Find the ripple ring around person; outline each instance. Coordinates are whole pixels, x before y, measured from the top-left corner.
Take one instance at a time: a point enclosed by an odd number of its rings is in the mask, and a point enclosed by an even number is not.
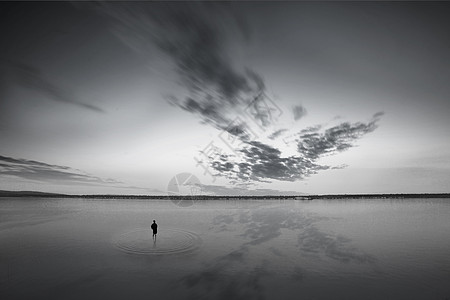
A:
[[[200,237],[195,233],[180,229],[164,229],[158,237],[155,243],[152,242],[151,231],[145,228],[138,228],[119,235],[113,240],[113,245],[118,249],[129,254],[146,255],[165,255],[190,253],[198,249],[202,242]]]

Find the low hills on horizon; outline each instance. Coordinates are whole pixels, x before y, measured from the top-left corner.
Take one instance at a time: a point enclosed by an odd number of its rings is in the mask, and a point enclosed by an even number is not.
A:
[[[54,193],[34,191],[16,191],[0,190],[0,197],[37,197],[41,198],[45,197],[50,198],[83,198],[106,199],[188,199],[197,199],[201,200],[214,199],[284,199],[303,200],[326,199],[354,199],[387,198],[450,198],[450,193],[413,193],[363,194],[343,194],[299,195],[276,195],[254,196],[244,195],[241,196],[213,195],[134,195],[96,194],[80,194],[76,195],[72,194]]]

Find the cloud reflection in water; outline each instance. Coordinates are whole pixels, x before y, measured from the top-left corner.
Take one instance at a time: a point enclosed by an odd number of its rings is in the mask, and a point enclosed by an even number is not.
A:
[[[340,264],[372,264],[376,262],[375,257],[359,249],[353,245],[351,240],[343,236],[324,231],[319,228],[319,223],[328,220],[328,218],[297,210],[289,210],[284,207],[260,207],[252,209],[246,209],[216,216],[212,223],[212,229],[218,234],[223,234],[233,239],[238,239],[239,243],[233,250],[206,263],[201,271],[184,276],[181,280],[182,284],[190,290],[190,299],[264,299],[271,281],[276,281],[280,279],[280,268],[283,268],[282,279],[286,282],[301,282],[308,276],[302,266],[303,260],[313,261],[328,260]],[[296,287],[301,288],[297,283]]]

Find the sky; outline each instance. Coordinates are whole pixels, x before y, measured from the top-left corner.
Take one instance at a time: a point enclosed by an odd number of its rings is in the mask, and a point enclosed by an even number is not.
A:
[[[450,2],[256,2],[0,2],[0,190],[29,190],[75,194],[173,194],[250,195],[376,193],[450,193],[450,83]]]

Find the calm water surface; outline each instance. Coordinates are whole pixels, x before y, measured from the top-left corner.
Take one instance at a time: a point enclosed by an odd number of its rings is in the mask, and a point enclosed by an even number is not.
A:
[[[0,203],[0,299],[9,299],[441,299],[450,299],[450,203],[449,199],[290,201],[202,201],[190,207],[179,207],[169,201],[18,198],[1,198]],[[159,228],[156,243],[152,240],[150,226],[153,219],[157,221]]]

